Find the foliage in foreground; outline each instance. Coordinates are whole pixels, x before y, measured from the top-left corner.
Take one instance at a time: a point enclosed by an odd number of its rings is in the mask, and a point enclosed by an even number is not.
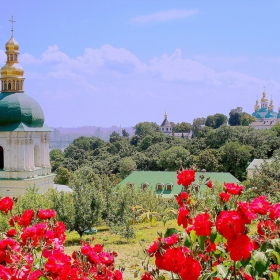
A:
[[[118,255],[114,252],[106,252],[100,244],[91,245],[87,243],[82,244],[80,250],[75,252],[70,256],[64,253],[65,229],[65,225],[55,219],[56,214],[54,210],[46,209],[39,209],[36,214],[33,209],[27,209],[20,215],[13,215],[12,211],[14,202],[10,197],[5,197],[0,200],[0,210],[5,213],[11,227],[2,237],[0,241],[0,279],[5,280],[53,280],[51,279],[64,280],[68,279],[77,280],[103,279],[122,280],[122,272],[114,269],[114,258]]]
[[[204,203],[196,199],[200,186],[191,184],[195,179],[193,170],[185,170],[178,174],[178,184],[185,186],[185,192],[180,193],[176,198],[179,207],[177,223],[185,229],[181,232],[173,228],[168,229],[164,235],[159,237],[147,250],[147,257],[145,265],[146,272],[142,276],[141,280],[163,279],[162,271],[171,273],[173,279],[194,280],[201,279],[229,279],[242,280],[265,279],[278,280],[280,273],[280,203],[270,203],[265,196],[259,196],[249,202],[241,201],[239,199],[244,187],[233,183],[225,183],[223,192],[218,193],[218,203],[213,203],[213,209],[206,209]],[[209,177],[205,183],[214,192],[214,187]],[[250,232],[250,226],[257,223],[257,232]],[[155,259],[155,266],[148,263],[151,257]]]

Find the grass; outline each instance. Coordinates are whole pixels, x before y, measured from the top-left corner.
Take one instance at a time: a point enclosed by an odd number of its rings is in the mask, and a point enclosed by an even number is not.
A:
[[[109,231],[98,231],[97,234],[93,235],[84,236],[84,240],[89,241],[94,237],[93,244],[98,243],[104,245],[105,250],[114,251],[118,253],[118,257],[116,257],[116,268],[125,268],[124,273],[124,279],[134,279],[134,273],[142,269],[142,263],[146,256],[144,250],[150,246],[154,242],[158,236],[158,232],[164,234],[167,228],[176,228],[182,230],[182,227],[179,227],[176,220],[172,220],[167,222],[165,228],[162,222],[157,222],[153,227],[148,224],[139,224],[135,226],[135,230],[136,238],[128,241],[119,237],[118,235],[113,234]],[[79,250],[80,246],[79,244],[78,246],[79,234],[70,232],[72,233],[67,234],[66,244],[69,244],[69,240],[75,237],[76,245],[67,246],[65,250],[67,254],[71,254],[74,250]],[[141,277],[137,277],[138,279]]]

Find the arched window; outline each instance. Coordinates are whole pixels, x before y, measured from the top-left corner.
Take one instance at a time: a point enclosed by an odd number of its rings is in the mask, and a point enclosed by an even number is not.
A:
[[[10,54],[10,61],[13,61],[13,54]]]
[[[159,183],[156,185],[156,189],[159,191],[162,191],[164,186],[164,184],[163,183]]]
[[[20,90],[23,90],[23,81],[21,81],[21,85]]]
[[[172,183],[167,183],[166,186],[166,190],[168,191],[172,191],[173,185]]]
[[[8,90],[11,90],[11,82],[9,80],[8,85]]]
[[[8,82],[4,81],[4,91],[8,90],[7,89],[7,83]]]
[[[17,59],[17,54],[14,54],[14,58],[16,62]]]
[[[148,189],[146,188],[150,185],[146,182],[141,184],[141,187],[144,191],[144,189]]]
[[[0,146],[0,169],[4,169],[4,151],[2,146]]]
[[[35,167],[39,167],[40,165],[40,150],[38,145],[35,145],[34,152],[34,163]]]
[[[16,90],[19,90],[19,81],[16,81]]]

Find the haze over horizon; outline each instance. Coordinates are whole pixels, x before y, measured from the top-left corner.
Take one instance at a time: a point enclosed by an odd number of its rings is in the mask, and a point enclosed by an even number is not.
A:
[[[280,20],[279,15],[280,1],[200,1],[142,1],[138,0],[130,1],[113,0],[103,1],[63,1],[32,0],[20,1],[12,0],[8,1],[0,0],[2,15],[0,22],[0,68],[6,62],[5,45],[11,35],[10,16],[14,15],[14,37],[20,45],[20,65],[25,69],[25,93],[38,101],[44,111],[46,124],[53,127],[68,127],[89,126],[108,127],[115,126],[129,127],[144,121],[161,123],[166,109],[169,120],[175,123],[185,121],[191,123],[195,117],[205,117],[211,114],[222,113],[228,116],[230,110],[239,106],[245,111],[252,114],[256,98],[260,99],[265,86],[268,98],[273,97],[276,112],[280,103]]]

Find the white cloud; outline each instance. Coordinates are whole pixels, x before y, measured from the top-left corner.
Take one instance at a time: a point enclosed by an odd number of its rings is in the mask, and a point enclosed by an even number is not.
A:
[[[276,97],[280,92],[280,80],[276,78],[265,79],[261,74],[257,75],[249,74],[235,66],[234,71],[231,64],[222,70],[210,63],[210,59],[206,62],[194,58],[184,57],[181,49],[177,49],[170,55],[164,54],[154,58],[147,64],[143,63],[136,55],[123,48],[116,48],[110,45],[104,45],[97,49],[86,48],[80,56],[72,58],[65,53],[59,50],[58,46],[50,46],[40,57],[35,57],[29,54],[22,55],[19,59],[25,70],[26,81],[25,86],[26,91],[41,104],[46,115],[47,123],[54,126],[66,126],[65,122],[75,125],[84,124],[84,120],[91,120],[93,124],[106,126],[111,125],[112,121],[122,123],[122,120],[127,120],[132,126],[139,121],[155,121],[154,116],[158,114],[160,119],[166,108],[173,121],[192,121],[193,117],[204,116],[219,112],[226,114],[233,108],[241,105],[247,113],[252,111],[256,95],[261,94],[263,86],[267,86],[267,92],[275,97],[275,104],[279,103]],[[63,117],[57,118],[56,113],[61,111],[61,101],[63,101]],[[5,60],[5,54],[0,49],[0,59]],[[186,111],[187,118],[183,119],[181,114]],[[244,58],[243,64],[248,64],[248,60]],[[241,68],[243,63],[240,59]]]
[[[167,11],[162,11],[150,14],[144,15],[140,15],[135,17],[131,19],[132,22],[144,24],[151,22],[163,22],[178,19],[184,19],[192,16],[197,14],[199,12],[198,11],[193,9],[189,10],[182,10],[176,9],[172,9]]]

